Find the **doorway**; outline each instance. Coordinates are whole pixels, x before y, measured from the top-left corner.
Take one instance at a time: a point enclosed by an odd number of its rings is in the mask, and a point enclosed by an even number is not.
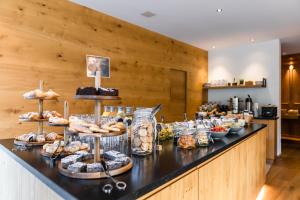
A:
[[[185,114],[187,109],[186,106],[186,97],[187,91],[186,93],[187,83],[187,72],[185,71],[175,69],[171,69],[169,74],[170,86],[170,98],[169,109],[168,115],[166,120],[169,121],[183,121],[184,117],[184,112]]]

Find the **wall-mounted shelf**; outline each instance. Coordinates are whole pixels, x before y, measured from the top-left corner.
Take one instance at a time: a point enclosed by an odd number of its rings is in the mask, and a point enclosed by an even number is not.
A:
[[[202,87],[205,89],[229,89],[244,88],[266,88],[266,86],[260,85],[255,85],[247,86],[243,85],[240,85],[236,86],[214,86]]]

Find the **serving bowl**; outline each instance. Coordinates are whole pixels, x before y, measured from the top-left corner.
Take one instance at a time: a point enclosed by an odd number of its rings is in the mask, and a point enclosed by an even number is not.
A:
[[[223,138],[229,133],[230,129],[228,129],[224,132],[220,132],[210,131],[209,132],[214,139],[222,139]]]

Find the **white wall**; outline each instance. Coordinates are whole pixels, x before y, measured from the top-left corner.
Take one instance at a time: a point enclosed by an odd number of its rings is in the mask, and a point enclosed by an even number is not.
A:
[[[223,49],[215,49],[208,52],[208,79],[213,80],[224,79],[232,82],[234,78],[248,80],[261,80],[263,77],[267,79],[267,88],[249,89],[237,89],[215,90],[209,90],[208,95],[208,100],[211,101],[226,103],[230,97],[237,96],[245,99],[249,93],[250,94],[254,102],[258,102],[260,105],[272,104],[278,106],[278,114],[280,117],[281,97],[281,51],[279,39],[269,41],[260,43],[253,43],[235,47]],[[281,129],[280,118],[278,121],[278,154],[281,154]]]

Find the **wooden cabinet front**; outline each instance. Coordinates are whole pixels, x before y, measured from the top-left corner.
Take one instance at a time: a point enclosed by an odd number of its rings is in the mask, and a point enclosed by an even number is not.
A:
[[[199,166],[193,171],[184,176],[178,180],[162,187],[156,190],[154,194],[147,194],[139,199],[156,200],[163,200],[167,199],[178,200],[182,200],[186,199],[191,200],[234,200],[255,199],[265,182],[266,158],[266,137],[268,130],[264,128],[251,137],[240,143],[218,156]]]

